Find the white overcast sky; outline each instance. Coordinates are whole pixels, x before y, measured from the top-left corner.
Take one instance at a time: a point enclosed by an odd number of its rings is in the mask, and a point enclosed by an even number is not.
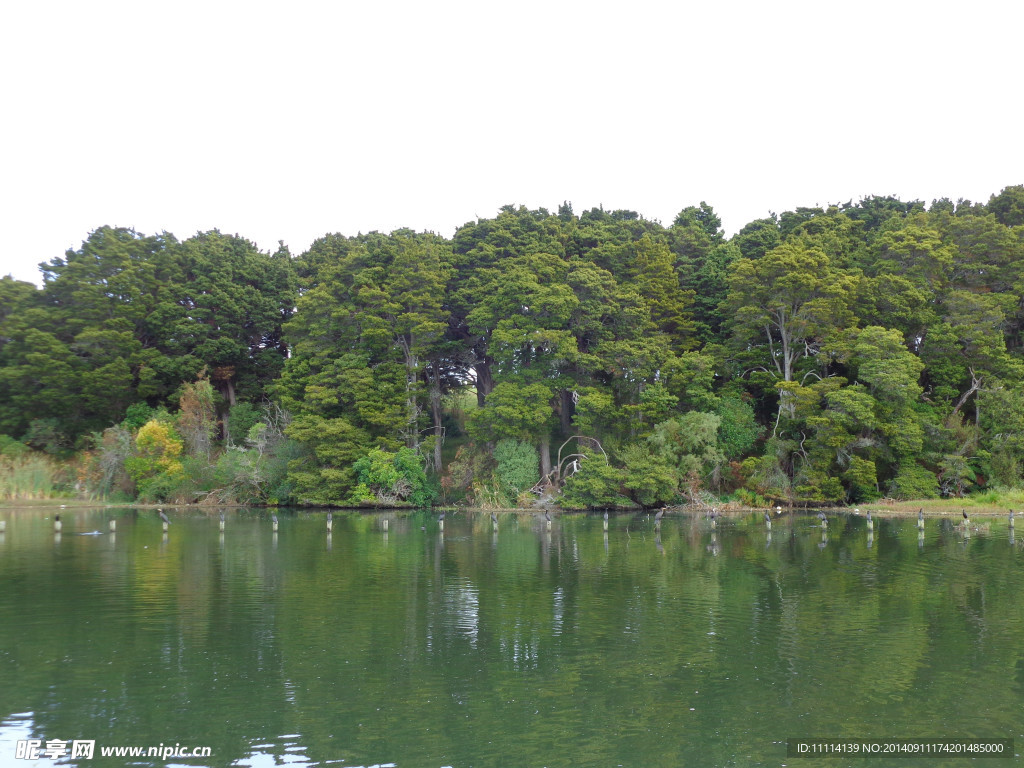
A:
[[[707,200],[730,233],[769,212],[891,193],[905,200],[945,197],[985,201],[1005,186],[1024,183],[1021,79],[1024,2],[863,1],[858,3],[704,0],[700,2],[422,1],[139,2],[23,0],[0,7],[0,273],[39,282],[37,265],[80,245],[92,229],[105,224],[184,237],[213,228],[247,237],[269,252],[282,240],[298,255],[319,235],[410,227],[451,236],[457,226],[509,203],[553,209],[568,199],[578,213],[591,207],[628,208],[668,224],[681,208]]]

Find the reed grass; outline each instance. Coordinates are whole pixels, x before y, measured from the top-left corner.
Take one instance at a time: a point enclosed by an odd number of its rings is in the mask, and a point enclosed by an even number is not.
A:
[[[57,498],[63,495],[61,488],[61,480],[64,473],[61,465],[49,456],[37,454],[29,454],[20,456],[0,456],[0,500],[28,500]]]

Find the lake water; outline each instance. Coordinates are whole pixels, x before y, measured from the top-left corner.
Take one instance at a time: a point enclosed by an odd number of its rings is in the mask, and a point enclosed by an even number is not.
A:
[[[63,532],[54,536],[51,510],[0,510],[7,531],[0,537],[0,765],[373,766],[420,768],[507,766],[729,766],[892,765],[891,759],[788,759],[787,738],[1002,738],[1024,747],[1024,534],[1015,540],[1006,520],[980,521],[982,529],[965,536],[950,520],[930,519],[921,538],[914,520],[877,520],[871,536],[862,517],[833,517],[827,534],[811,516],[778,517],[769,538],[757,514],[720,521],[714,530],[705,517],[666,517],[659,534],[649,516],[614,516],[605,535],[600,516],[556,516],[550,530],[536,515],[502,516],[496,533],[488,515],[449,514],[442,529],[434,515],[336,512],[330,537],[323,512],[283,513],[275,536],[268,512],[229,510],[222,535],[216,513],[168,509],[172,522],[166,537],[154,510],[62,509]],[[102,757],[102,747],[172,748],[209,748],[209,757]],[[67,756],[17,759],[18,740],[67,741]],[[968,757],[898,761],[896,765],[967,765]],[[94,758],[70,758],[74,740],[94,741]],[[980,761],[983,767],[1020,763],[1011,758]]]

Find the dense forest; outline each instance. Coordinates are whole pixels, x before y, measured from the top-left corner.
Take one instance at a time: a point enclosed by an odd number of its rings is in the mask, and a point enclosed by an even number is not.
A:
[[[92,498],[221,503],[526,505],[543,498],[571,508],[658,505],[729,497],[742,503],[839,503],[962,495],[978,489],[1020,487],[1024,462],[1024,186],[1012,186],[983,203],[869,198],[840,205],[802,208],[750,222],[727,238],[711,205],[687,207],[667,226],[630,211],[502,208],[494,218],[467,222],[450,238],[410,231],[325,236],[296,258],[283,245],[271,255],[240,236],[211,231],[184,240],[101,226],[77,249],[42,265],[43,287],[3,277],[0,291],[0,496],[61,492]]]

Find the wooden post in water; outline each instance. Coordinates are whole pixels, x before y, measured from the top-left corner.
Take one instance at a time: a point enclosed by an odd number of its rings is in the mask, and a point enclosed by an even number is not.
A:
[[[923,532],[924,528],[923,508],[920,508],[918,515],[918,529]]]
[[[272,517],[272,530],[274,533],[278,533],[279,523],[275,513]]]
[[[162,509],[158,509],[158,514],[162,522],[162,529],[164,533],[168,533],[170,521]]]
[[[609,529],[609,515],[606,510],[603,515],[603,531],[607,532]]]
[[[326,528],[329,535],[333,529],[333,515],[331,511],[327,511]]]
[[[116,532],[117,520],[113,518],[109,520],[108,526],[109,530],[112,534]]]
[[[226,521],[223,511],[220,515],[219,525],[219,529],[222,533],[225,529]]]
[[[56,514],[53,525],[55,533],[60,533],[62,529],[62,523],[60,518],[60,514]]]

